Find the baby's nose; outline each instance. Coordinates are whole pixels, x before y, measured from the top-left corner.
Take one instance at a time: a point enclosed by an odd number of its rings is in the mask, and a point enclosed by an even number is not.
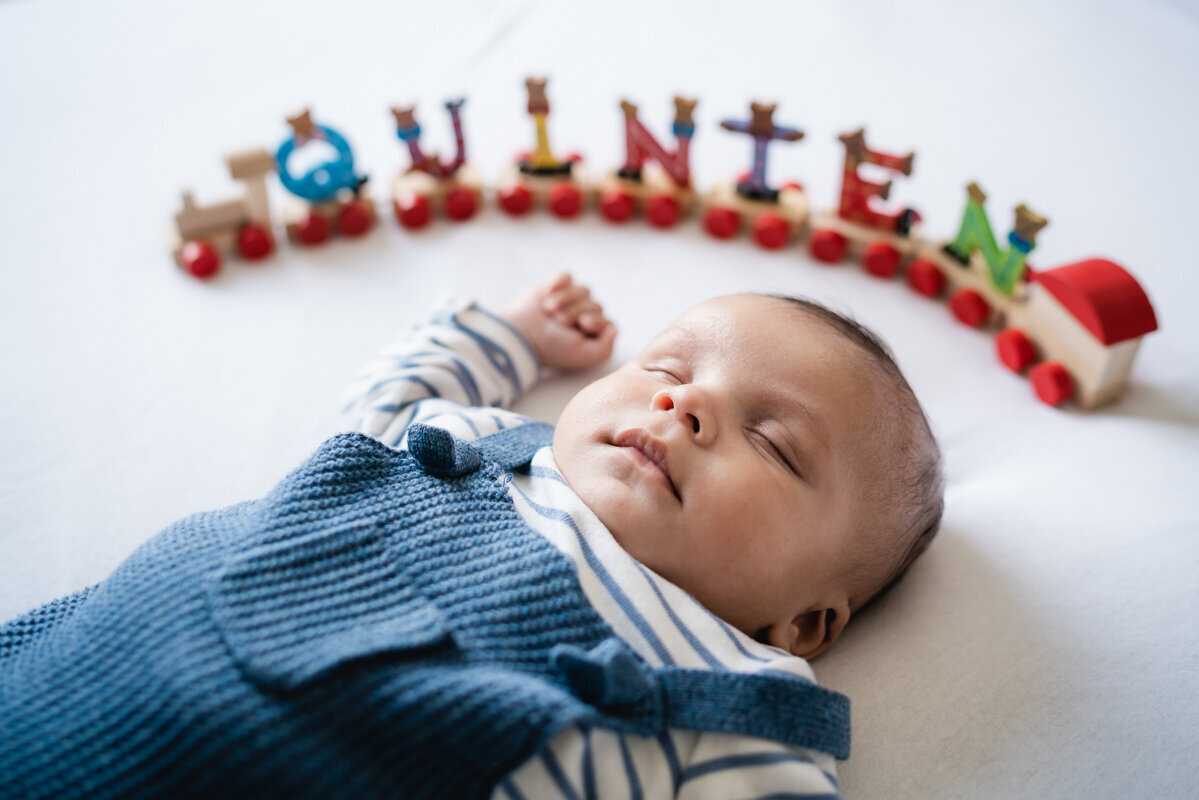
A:
[[[680,394],[684,393],[677,388],[673,394],[671,390],[664,389],[655,394],[650,407],[660,411],[673,411],[680,421],[690,426],[694,434],[700,435],[702,427],[700,418],[686,402],[686,398],[680,397],[676,398],[675,393]]]

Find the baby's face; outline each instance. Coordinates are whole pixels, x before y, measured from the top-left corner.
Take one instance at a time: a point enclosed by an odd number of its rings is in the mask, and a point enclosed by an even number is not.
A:
[[[770,642],[803,656],[793,637],[809,624],[840,628],[848,618],[849,571],[868,512],[861,501],[880,461],[871,433],[887,397],[876,371],[861,352],[822,322],[776,298],[738,294],[705,302],[684,314],[630,363],[579,392],[563,411],[554,439],[555,457],[567,481],[631,556],[687,591],[718,616],[752,636],[765,630]],[[806,617],[822,610],[835,611],[822,621]]]

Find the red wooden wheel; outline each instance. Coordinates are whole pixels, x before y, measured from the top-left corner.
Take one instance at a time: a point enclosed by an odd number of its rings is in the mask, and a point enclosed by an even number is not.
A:
[[[928,259],[917,259],[909,267],[907,273],[907,282],[912,289],[923,296],[933,298],[939,296],[944,287],[945,279],[943,274],[935,262]]]
[[[982,326],[990,314],[990,308],[984,297],[974,289],[960,289],[951,296],[949,303],[952,313],[959,321],[968,326],[977,328]]]
[[[847,245],[847,241],[844,236],[830,229],[818,229],[812,233],[809,242],[809,252],[814,259],[826,263],[837,263],[843,258]]]
[[[881,241],[877,241],[869,244],[865,250],[862,260],[863,267],[870,274],[883,278],[892,278],[899,269],[901,258],[899,251],[888,243]]]
[[[511,216],[521,216],[531,211],[533,199],[531,191],[524,185],[520,183],[501,188],[498,193],[500,207]]]
[[[206,241],[199,240],[185,242],[180,251],[180,262],[183,269],[196,278],[205,279],[212,277],[219,271],[221,260],[220,255],[212,244]]]
[[[365,234],[372,226],[372,215],[370,207],[363,200],[353,200],[346,204],[340,211],[338,215],[338,226],[341,233],[349,237],[355,237]]]
[[[1074,395],[1074,386],[1068,372],[1058,361],[1048,361],[1036,365],[1030,370],[1029,377],[1038,398],[1047,404],[1053,406],[1059,406]]]
[[[1031,341],[1023,331],[1015,328],[1006,328],[998,334],[995,341],[998,358],[1011,371],[1019,373],[1035,361],[1035,351]]]
[[[618,223],[627,222],[633,215],[633,198],[627,193],[619,189],[607,189],[600,195],[600,209],[604,218],[612,222]]]
[[[296,235],[302,244],[310,246],[322,243],[328,239],[330,234],[329,224],[325,218],[316,212],[310,212],[307,217],[296,225]]]
[[[753,236],[756,242],[765,249],[779,249],[785,245],[789,237],[789,227],[786,221],[781,216],[769,212],[759,215],[755,220],[753,226]]]
[[[645,216],[653,226],[663,229],[673,227],[679,218],[679,205],[676,199],[668,195],[653,195],[646,204]]]
[[[727,239],[735,236],[740,225],[739,215],[730,208],[714,206],[707,209],[704,218],[704,227],[711,236],[720,239]]]
[[[551,188],[549,195],[548,202],[551,213],[560,218],[566,219],[575,217],[581,212],[583,205],[583,199],[582,194],[577,187],[567,181],[560,181]]]
[[[416,230],[424,227],[432,220],[432,211],[427,198],[423,195],[409,194],[404,194],[401,198],[394,201],[394,207],[397,220],[402,227],[411,230]]]
[[[459,187],[450,191],[445,198],[445,212],[447,217],[456,221],[464,221],[473,217],[479,207],[476,196],[471,190]]]
[[[242,257],[250,261],[260,260],[270,255],[274,248],[274,241],[268,229],[258,223],[248,223],[239,231],[237,244],[238,250]]]

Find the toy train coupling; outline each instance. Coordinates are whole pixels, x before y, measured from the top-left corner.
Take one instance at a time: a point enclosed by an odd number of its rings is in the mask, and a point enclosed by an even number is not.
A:
[[[642,169],[640,166],[634,167],[629,167],[625,166],[620,168],[616,172],[617,177],[624,180],[640,183],[642,180]]]
[[[922,220],[921,216],[917,210],[909,207],[903,210],[896,219],[895,226],[895,230],[898,235],[905,237],[909,236],[914,226]]]
[[[567,177],[571,176],[575,161],[569,159],[555,164],[536,164],[531,157],[520,159],[518,166],[519,171],[524,174],[536,176],[560,176]]]
[[[752,180],[738,182],[736,185],[736,191],[738,195],[749,200],[770,203],[777,203],[780,194],[778,189],[765,186],[758,185]]]
[[[964,254],[955,249],[952,242],[942,246],[942,252],[949,256],[959,265],[964,268],[968,267],[970,263],[970,252]]]

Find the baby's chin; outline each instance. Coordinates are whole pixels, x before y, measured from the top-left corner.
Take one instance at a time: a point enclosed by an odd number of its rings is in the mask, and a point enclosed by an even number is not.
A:
[[[558,469],[584,506],[596,516],[620,547],[644,564],[642,556],[648,555],[641,546],[646,535],[644,520],[650,518],[645,509],[638,508],[629,486],[607,472],[596,469],[595,458],[589,458],[568,446],[560,449],[555,437],[554,459]]]

